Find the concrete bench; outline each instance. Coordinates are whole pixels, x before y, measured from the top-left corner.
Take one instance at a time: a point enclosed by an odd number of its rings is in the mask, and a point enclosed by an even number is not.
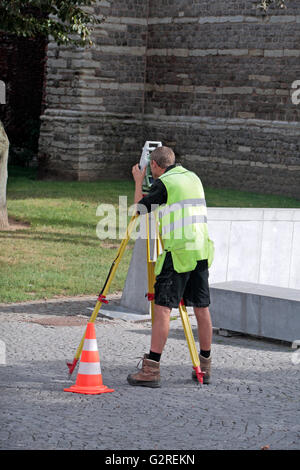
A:
[[[214,328],[223,329],[266,338],[293,342],[300,339],[300,290],[246,282],[234,281],[229,281],[211,285],[211,305],[210,309]]]

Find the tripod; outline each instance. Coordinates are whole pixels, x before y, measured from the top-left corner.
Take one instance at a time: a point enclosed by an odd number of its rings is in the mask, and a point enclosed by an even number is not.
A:
[[[129,223],[124,237],[119,247],[116,258],[114,259],[103,287],[99,294],[93,311],[89,321],[93,323],[96,319],[102,304],[103,303],[109,303],[106,299],[106,295],[119,265],[125,250],[135,226],[139,215],[135,214],[131,219]],[[155,297],[154,299],[155,267],[155,261],[154,257],[159,254],[163,249],[163,245],[157,225],[155,227],[155,239],[154,237],[155,250],[153,250],[153,256],[151,259],[150,238],[150,214],[145,214],[146,220],[146,228],[147,236],[146,241],[147,257],[148,291],[147,295],[148,299],[151,303],[151,320],[153,325],[154,319],[154,307]],[[203,378],[204,374],[201,370],[200,366],[200,362],[191,326],[186,308],[182,299],[179,305],[180,316],[182,321],[183,327],[194,369],[199,383],[203,385]],[[67,362],[70,377],[74,370],[82,352],[85,337],[85,333],[81,340],[72,363]]]

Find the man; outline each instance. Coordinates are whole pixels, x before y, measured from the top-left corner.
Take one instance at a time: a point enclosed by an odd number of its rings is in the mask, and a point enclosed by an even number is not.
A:
[[[142,368],[137,374],[130,374],[127,378],[130,385],[143,386],[155,388],[160,386],[160,358],[167,340],[169,329],[170,315],[172,308],[177,308],[182,298],[186,306],[192,306],[197,320],[200,349],[199,357],[201,370],[205,373],[203,383],[209,384],[211,374],[211,358],[212,326],[209,308],[210,300],[208,278],[208,268],[212,262],[213,252],[213,244],[208,236],[205,198],[201,181],[196,174],[180,166],[175,166],[175,155],[171,148],[162,146],[154,150],[150,156],[150,166],[154,181],[149,193],[143,197],[142,187],[145,171],[141,171],[138,164],[131,169],[135,183],[135,196],[134,201],[140,207],[144,205],[149,213],[156,206],[165,204],[158,213],[159,223],[159,228],[164,246],[164,250],[157,260],[155,270],[156,277],[155,290],[154,318],[152,329],[150,352],[144,355]],[[193,370],[192,378],[197,381],[196,374]]]

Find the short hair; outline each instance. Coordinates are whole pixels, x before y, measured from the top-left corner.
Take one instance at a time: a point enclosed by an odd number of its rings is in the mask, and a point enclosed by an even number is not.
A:
[[[171,165],[175,164],[175,155],[172,149],[168,147],[164,146],[160,146],[155,149],[150,155],[150,159],[151,161],[155,160],[159,167],[164,169]]]

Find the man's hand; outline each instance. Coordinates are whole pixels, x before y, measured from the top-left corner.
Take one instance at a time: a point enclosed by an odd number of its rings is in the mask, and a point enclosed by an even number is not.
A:
[[[139,169],[139,164],[137,164],[132,167],[132,173],[134,180],[138,185],[142,185],[146,172],[146,166],[143,171]]]
[[[144,170],[140,170],[139,165],[140,164],[137,164],[132,167],[132,172],[133,178],[135,182],[135,194],[134,201],[135,203],[139,202],[142,198],[143,197],[142,192],[142,185],[146,172],[146,168],[145,166]]]

